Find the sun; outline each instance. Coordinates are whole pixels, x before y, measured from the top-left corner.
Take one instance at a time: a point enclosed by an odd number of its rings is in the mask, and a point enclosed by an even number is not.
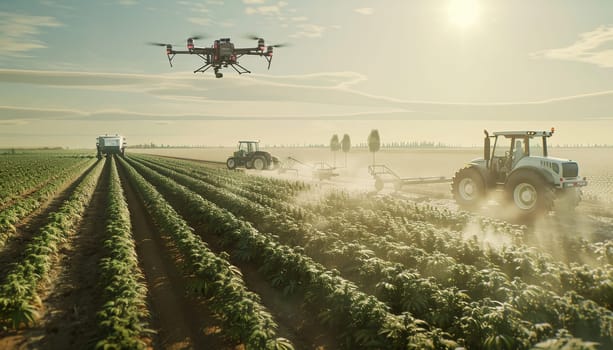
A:
[[[466,28],[474,25],[477,21],[479,17],[480,11],[479,4],[477,0],[450,0],[448,6],[447,10],[449,19],[451,23],[457,26],[462,28]]]

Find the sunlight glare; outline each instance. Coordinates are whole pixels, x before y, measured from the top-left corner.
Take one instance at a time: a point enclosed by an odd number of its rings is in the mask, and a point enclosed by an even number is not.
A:
[[[477,0],[450,0],[448,7],[448,16],[450,21],[457,26],[464,28],[471,26],[476,23],[479,16],[480,10],[479,5]]]

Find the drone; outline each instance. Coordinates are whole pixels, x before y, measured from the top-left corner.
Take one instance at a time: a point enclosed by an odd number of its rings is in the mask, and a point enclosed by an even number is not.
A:
[[[257,46],[249,48],[236,48],[229,38],[222,38],[214,41],[212,47],[196,47],[193,41],[205,38],[203,36],[198,35],[187,38],[187,50],[174,50],[172,44],[152,42],[148,44],[166,48],[166,53],[170,65],[172,68],[172,61],[175,56],[184,54],[195,55],[201,58],[205,64],[193,72],[196,73],[204,73],[212,67],[216,78],[222,78],[223,74],[219,71],[223,68],[232,67],[239,75],[252,72],[239,64],[238,59],[245,55],[259,56],[264,57],[268,64],[268,69],[270,69],[273,53],[273,48],[284,47],[288,44],[279,44],[266,46],[263,38],[253,35],[247,36],[248,39],[257,40]]]

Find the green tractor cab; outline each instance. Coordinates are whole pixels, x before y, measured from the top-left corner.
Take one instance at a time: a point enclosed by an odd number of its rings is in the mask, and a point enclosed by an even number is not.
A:
[[[277,169],[279,166],[279,159],[273,156],[268,152],[259,150],[259,141],[239,141],[238,148],[231,157],[227,159],[226,164],[228,169],[234,169],[240,167],[245,167],[246,169],[267,170]]]

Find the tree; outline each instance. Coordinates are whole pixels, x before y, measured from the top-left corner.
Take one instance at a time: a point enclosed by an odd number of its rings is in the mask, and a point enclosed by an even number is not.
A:
[[[351,146],[351,142],[350,138],[348,134],[344,134],[344,135],[341,141],[341,148],[345,155],[345,169],[347,166],[347,154],[350,150]]]
[[[367,140],[369,149],[369,151],[373,153],[373,166],[375,163],[375,152],[379,151],[381,146],[379,133],[377,129],[373,129],[369,135]]]
[[[341,145],[337,134],[334,134],[331,139],[330,142],[330,148],[333,153],[334,157],[334,168],[336,165],[336,152],[340,150],[341,149]]]

